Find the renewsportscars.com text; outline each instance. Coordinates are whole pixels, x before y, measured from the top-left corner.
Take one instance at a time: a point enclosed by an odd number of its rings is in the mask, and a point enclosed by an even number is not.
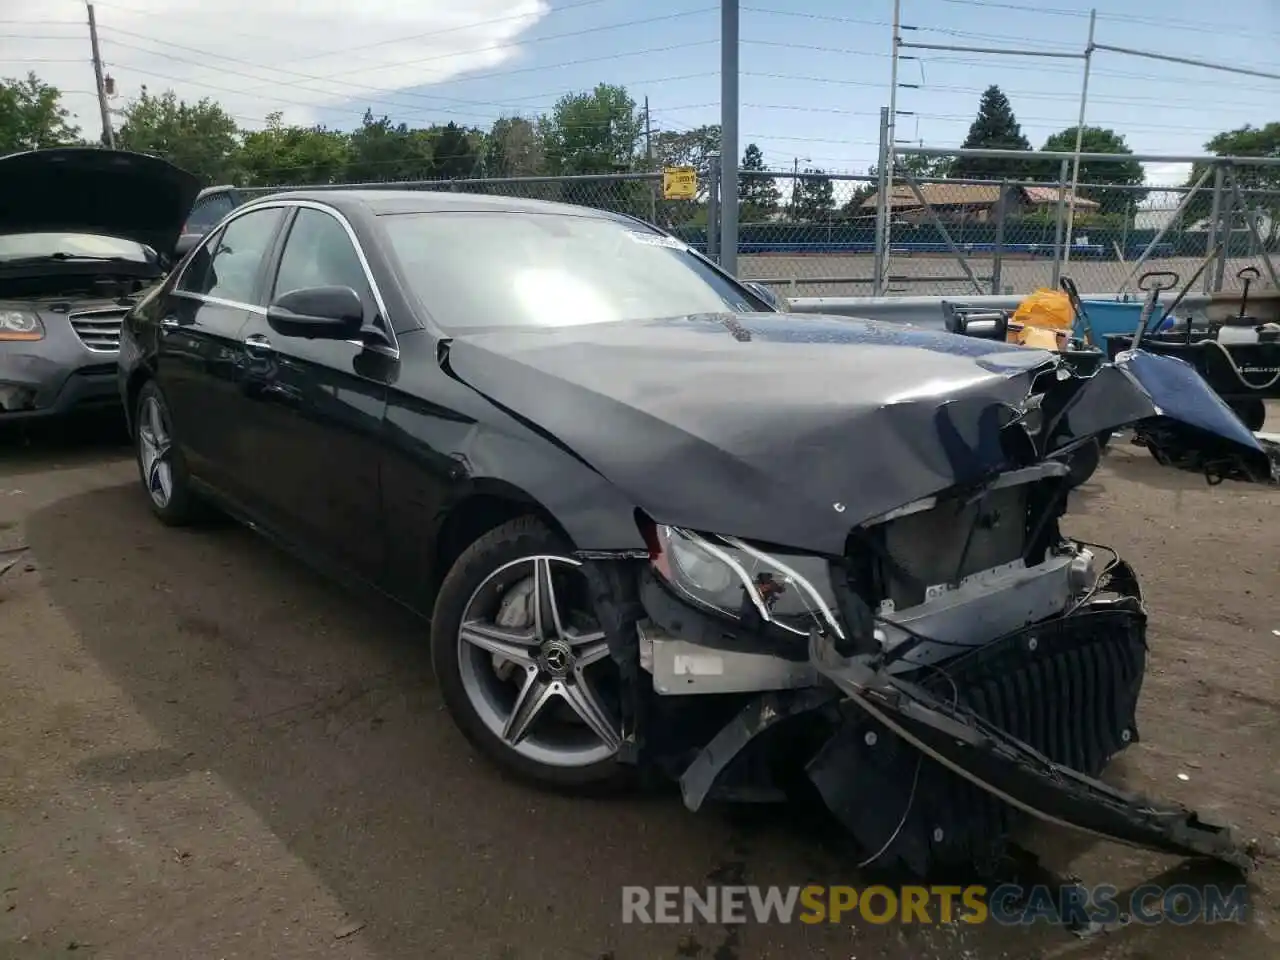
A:
[[[1124,920],[1144,924],[1171,923],[1177,925],[1247,921],[1249,903],[1245,885],[1232,887],[1147,884],[1122,893],[1117,887],[1105,884],[1087,888],[1079,885],[1026,887],[1012,884],[990,888],[981,885],[959,886],[800,886],[622,887],[622,922],[627,923],[660,924],[828,923],[925,924],[961,922],[973,924],[1027,925],[1042,922],[1053,924],[1111,924]]]

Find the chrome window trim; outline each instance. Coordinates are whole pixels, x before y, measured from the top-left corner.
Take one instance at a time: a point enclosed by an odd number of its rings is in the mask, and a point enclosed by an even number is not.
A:
[[[399,358],[398,338],[388,314],[385,302],[361,243],[348,219],[339,210],[316,201],[304,199],[285,199],[250,202],[237,207],[206,234],[192,251],[174,282],[172,294],[203,302],[246,310],[265,318],[266,307],[233,301],[179,289],[186,272],[196,253],[204,247],[236,219],[254,212],[266,209],[312,209],[329,215],[342,226],[352,244],[374,299],[376,308],[386,333],[392,342],[390,347],[364,344],[360,341],[347,341],[390,356]],[[284,240],[287,247],[288,234]]]
[[[198,302],[247,311],[259,316],[265,317],[267,312],[266,308],[260,306],[194,292],[182,290],[173,290],[171,295]]]

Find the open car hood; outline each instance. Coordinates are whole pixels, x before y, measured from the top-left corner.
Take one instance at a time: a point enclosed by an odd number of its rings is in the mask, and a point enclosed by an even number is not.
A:
[[[834,555],[842,554],[849,529],[916,499],[1070,450],[1100,433],[1140,421],[1157,425],[1165,462],[1238,479],[1271,480],[1272,468],[1259,442],[1186,363],[1138,352],[1087,377],[1076,376],[1054,353],[896,325],[824,316],[761,313],[694,316],[661,320],[477,333],[450,340],[442,365],[453,376],[565,447],[624,491],[636,505],[661,522]]]
[[[86,147],[68,147],[18,153],[0,157],[0,233],[49,232],[77,232],[123,238],[150,246],[160,254],[171,255],[200,187],[196,177],[162,159],[138,153]]]

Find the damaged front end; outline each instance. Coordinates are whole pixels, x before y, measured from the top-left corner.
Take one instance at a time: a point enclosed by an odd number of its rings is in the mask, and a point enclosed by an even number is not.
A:
[[[1113,840],[1176,854],[1212,857],[1248,870],[1250,858],[1231,830],[1182,808],[1124,793],[1096,780],[1113,756],[1137,740],[1136,710],[1145,669],[1147,617],[1136,575],[1111,549],[1070,539],[1058,527],[1071,489],[1081,481],[1073,459],[1102,433],[1128,423],[1147,423],[1165,461],[1220,479],[1274,480],[1267,452],[1207,390],[1205,399],[1190,394],[1179,370],[1147,364],[1145,355],[1080,376],[1053,362],[1033,376],[1026,404],[1008,413],[1000,430],[1001,464],[976,481],[959,484],[855,524],[840,556],[813,555],[640,518],[650,557],[639,577],[638,660],[653,693],[637,716],[637,757],[667,766],[679,779],[687,806],[696,810],[707,798],[770,799],[794,777],[804,776],[868,855],[863,863],[897,864],[921,875],[952,866],[995,865],[1018,823],[1030,816]]]

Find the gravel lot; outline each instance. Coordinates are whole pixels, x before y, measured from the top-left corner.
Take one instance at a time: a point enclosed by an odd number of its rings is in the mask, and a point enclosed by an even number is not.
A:
[[[871,283],[854,284],[846,281],[857,277],[869,280],[874,274],[874,261],[871,255],[816,254],[796,256],[782,254],[739,256],[739,272],[744,278],[796,281],[794,285],[777,285],[787,296],[871,296]],[[887,293],[898,295],[971,295],[975,293],[955,258],[943,255],[892,256],[890,276],[914,278],[911,282],[894,282]],[[1074,261],[1064,267],[1063,274],[1074,279],[1082,294],[1115,293],[1133,267],[1116,261]],[[1026,294],[1040,286],[1050,286],[1053,266],[1049,258],[1023,259],[1004,258],[1000,283],[1016,294]],[[1142,270],[1171,270],[1179,274],[1185,284],[1201,264],[1198,258],[1174,258],[1149,261]],[[1225,276],[1226,289],[1239,289],[1235,274],[1252,261],[1242,257],[1230,260]],[[992,276],[991,258],[971,257],[967,263],[978,278]],[[837,278],[847,282],[833,283],[821,278]],[[989,281],[982,281],[985,293],[990,293]],[[1254,265],[1265,270],[1260,258]]]
[[[0,958],[139,958],[464,958],[582,960],[865,958],[1273,958],[1280,954],[1280,869],[1273,858],[1256,874],[1251,924],[1127,929],[1089,942],[1047,927],[873,926],[623,927],[619,888],[625,884],[862,882],[836,854],[827,829],[775,808],[687,813],[672,795],[592,802],[549,796],[504,781],[474,755],[446,719],[429,675],[423,625],[380,603],[338,591],[245,530],[229,526],[197,532],[166,530],[149,516],[128,450],[113,442],[75,437],[20,447],[8,436],[0,441],[0,547],[28,543],[27,559],[0,580]],[[1152,655],[1140,716],[1144,740],[1114,765],[1118,777],[1136,788],[1215,810],[1272,842],[1280,828],[1280,667],[1278,660],[1280,545],[1273,522],[1280,494],[1160,472],[1145,453],[1121,443],[1073,506],[1072,533],[1119,547],[1143,574],[1153,614]],[[1039,832],[1028,841],[1087,881],[1130,885],[1165,873],[1176,861],[1108,845],[1084,846]]]

